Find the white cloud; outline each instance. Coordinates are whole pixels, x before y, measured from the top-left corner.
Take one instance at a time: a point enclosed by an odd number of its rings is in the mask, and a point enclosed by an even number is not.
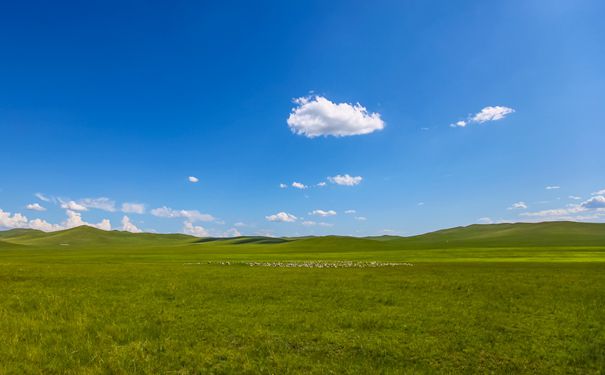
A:
[[[192,183],[196,183],[200,181],[199,180],[197,177],[193,176],[189,176],[188,179],[188,181]]]
[[[504,119],[506,116],[515,112],[515,110],[511,108],[502,106],[488,106],[483,108],[480,112],[470,116],[465,120],[460,120],[450,125],[450,126],[455,127],[465,127],[470,124],[475,123],[482,123]]]
[[[243,235],[235,228],[231,228],[222,233],[223,234],[219,237],[239,237]]]
[[[576,200],[581,200],[582,198],[578,196],[575,196],[571,195],[570,194],[569,199]],[[605,194],[605,191],[602,193]]]
[[[299,182],[296,182],[296,181],[292,183],[291,186],[298,189],[306,189],[307,187],[307,186]]]
[[[243,227],[248,226],[243,222],[236,222],[234,225],[234,226],[239,227]]]
[[[129,217],[125,215],[122,219],[121,221],[122,225],[122,230],[134,233],[140,233],[143,231],[136,226],[136,225],[131,222]]]
[[[362,216],[357,216],[356,215],[355,220],[362,221],[366,221],[367,219],[366,217]]]
[[[321,136],[333,136],[338,137],[367,134],[383,129],[385,125],[383,121],[378,113],[368,113],[367,109],[358,103],[353,105],[348,103],[334,103],[324,97],[318,96],[311,97],[303,97],[293,100],[297,105],[292,111],[287,120],[290,130],[296,134],[303,135],[309,138]]]
[[[326,186],[326,182],[322,182],[324,181],[320,182],[315,186],[321,187],[325,187]]]
[[[187,221],[185,223],[184,221],[183,233],[194,236],[199,237],[208,237],[209,233],[204,227],[200,226],[194,226],[191,222]]]
[[[316,209],[318,210],[314,210],[308,214],[311,215],[325,217],[333,216],[337,215],[337,212],[333,210],[327,210]]]
[[[328,177],[328,180],[332,183],[339,185],[350,186],[358,185],[364,179],[360,176],[358,176],[354,177],[347,174],[343,175],[338,175],[330,177]]]
[[[302,222],[302,225],[307,226],[315,226],[332,227],[333,225],[334,224],[323,222],[317,222],[308,220]]]
[[[357,211],[353,209],[350,209],[343,212],[346,214],[355,214]]]
[[[601,195],[597,195],[597,196],[592,197],[586,201],[581,203],[581,206],[587,209],[600,209],[605,208],[605,196]]]
[[[174,210],[168,207],[164,206],[162,207],[151,210],[151,214],[157,217],[170,218],[184,218],[191,222],[202,221],[208,222],[216,220],[212,215],[201,213],[196,210]]]
[[[96,224],[90,223],[83,220],[80,213],[70,210],[66,210],[67,218],[62,224],[52,224],[40,219],[36,219],[30,220],[25,216],[19,213],[11,214],[0,209],[0,227],[12,229],[13,228],[27,228],[45,231],[55,231],[62,230],[84,225],[94,227],[105,230],[111,230],[111,223],[107,218]]]
[[[67,210],[74,211],[87,211],[87,207],[84,206],[72,200],[73,201],[64,201],[60,200],[60,207]]]
[[[528,207],[525,202],[521,201],[519,202],[513,203],[511,207],[507,208],[510,210],[519,209],[527,209]]]
[[[605,189],[601,189],[601,190],[591,193],[591,195],[605,195]]]
[[[12,229],[13,228],[27,228],[29,225],[29,221],[26,216],[19,213],[11,214],[10,212],[6,212],[0,209],[0,227]]]
[[[553,185],[551,186],[546,186],[545,189],[547,190],[551,190],[560,189],[560,186]]]
[[[194,236],[199,237],[238,237],[242,235],[236,228],[231,228],[225,231],[221,232],[211,231],[201,226],[196,226],[192,223],[185,220],[183,228],[183,233]]]
[[[479,218],[477,221],[477,223],[482,224],[492,224],[493,222],[493,220],[491,218],[487,217],[482,217],[484,218]]]
[[[26,204],[26,209],[36,211],[46,211],[46,208],[37,203],[32,203],[27,205]]]
[[[288,186],[286,184],[282,183],[280,183],[279,186],[281,189],[286,189]]]
[[[145,211],[145,206],[144,204],[136,203],[132,203],[126,202],[122,204],[122,209],[121,207],[122,212],[126,213],[130,213],[143,214]]]
[[[116,210],[115,205],[115,201],[109,199],[105,197],[98,198],[87,198],[79,200],[78,204],[88,209],[97,209],[106,211],[111,212],[115,212]]]
[[[30,221],[29,222],[29,228],[43,231],[48,232],[56,231],[66,229],[62,226],[57,224],[52,224],[47,222],[47,221],[37,218]]]
[[[276,214],[270,215],[265,217],[267,221],[276,222],[295,222],[297,219],[297,217],[291,214],[284,212],[279,212]]]
[[[478,113],[473,116],[472,119],[473,122],[482,123],[489,121],[495,121],[500,120],[504,118],[508,115],[515,112],[514,109],[502,106],[489,106],[484,108]]]
[[[566,220],[581,220],[595,218],[602,215],[605,210],[605,196],[598,195],[600,196],[594,196],[587,200],[578,204],[570,204],[564,208],[560,208],[537,211],[538,212],[530,212],[522,213],[521,216]],[[588,213],[593,215],[591,216],[583,216]]]
[[[67,216],[67,220],[62,225],[66,228],[71,228],[80,226],[85,225],[89,226],[108,231],[111,230],[111,225],[109,219],[104,219],[100,222],[96,224],[86,222],[82,218],[80,213],[68,209],[66,212]]]
[[[50,198],[41,193],[35,193],[35,195],[38,199],[43,201],[46,202],[50,202],[51,200]]]
[[[458,127],[465,127],[467,124],[467,122],[463,120],[459,120],[461,121],[457,121],[454,125]]]

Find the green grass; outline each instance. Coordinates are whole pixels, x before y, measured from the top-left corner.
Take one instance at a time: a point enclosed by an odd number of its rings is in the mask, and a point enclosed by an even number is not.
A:
[[[462,227],[411,238],[392,237],[364,238],[329,237],[279,240],[256,237],[224,240],[203,240],[181,235],[138,235],[81,228],[50,234],[26,230],[0,231],[0,374],[9,373],[337,373],[603,373],[605,366],[605,255],[604,226],[570,223]],[[316,261],[365,260],[412,262],[414,267],[346,268],[341,269],[249,267],[238,261]],[[230,260],[231,266],[206,263]]]

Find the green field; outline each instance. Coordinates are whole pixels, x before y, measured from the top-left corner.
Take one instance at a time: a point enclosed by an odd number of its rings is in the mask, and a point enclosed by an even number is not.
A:
[[[285,239],[250,237],[230,239],[199,239],[183,235],[134,234],[81,227],[56,233],[22,230],[0,231],[0,373],[271,373],[604,373],[605,361],[605,224],[554,223],[485,225],[456,228],[413,237],[328,237]],[[282,267],[303,263],[314,267]]]

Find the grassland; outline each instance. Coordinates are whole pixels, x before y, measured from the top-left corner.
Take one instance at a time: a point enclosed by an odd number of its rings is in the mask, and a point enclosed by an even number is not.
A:
[[[464,227],[413,237],[271,239],[267,238],[201,239],[185,236],[104,232],[85,227],[49,234],[27,230],[0,231],[0,373],[468,373],[602,373],[605,366],[605,226],[595,224],[547,223]],[[366,268],[308,268],[252,267],[245,262],[345,261],[411,262],[413,266]]]

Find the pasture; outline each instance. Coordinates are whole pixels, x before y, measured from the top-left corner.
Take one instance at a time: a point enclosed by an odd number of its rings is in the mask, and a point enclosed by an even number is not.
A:
[[[401,238],[329,238],[299,239],[288,242],[257,238],[203,241],[183,236],[160,238],[76,228],[49,240],[47,235],[3,233],[0,253],[0,373],[410,373],[602,373],[605,365],[605,247],[584,241],[577,247],[522,246],[511,241],[505,248],[486,246],[459,248],[435,248],[384,244]],[[283,262],[329,264],[334,267],[286,267]],[[381,262],[414,264],[381,266]]]

